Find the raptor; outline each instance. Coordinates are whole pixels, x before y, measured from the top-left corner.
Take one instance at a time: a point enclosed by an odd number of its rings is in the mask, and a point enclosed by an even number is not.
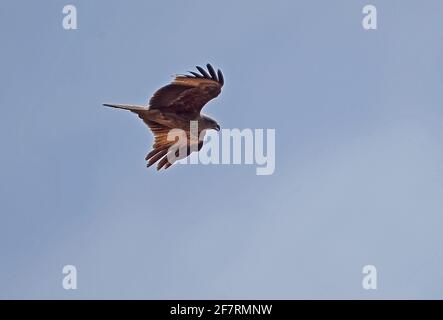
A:
[[[177,75],[172,82],[156,91],[149,101],[148,105],[134,105],[105,103],[104,106],[128,110],[138,115],[150,129],[154,136],[154,143],[146,158],[148,168],[157,162],[157,170],[169,168],[175,161],[201,149],[203,145],[203,141],[206,130],[220,130],[219,124],[213,119],[201,113],[202,108],[211,100],[219,95],[224,84],[224,78],[221,70],[215,71],[211,64],[206,64],[207,70],[199,66],[196,67],[198,72],[191,71],[185,75]],[[174,129],[179,129],[186,133],[186,140],[177,146],[176,141],[169,139],[168,134]],[[197,138],[191,129],[191,122],[197,123]]]

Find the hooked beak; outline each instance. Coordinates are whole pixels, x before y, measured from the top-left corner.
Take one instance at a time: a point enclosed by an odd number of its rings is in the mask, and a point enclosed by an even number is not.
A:
[[[213,128],[217,131],[220,131],[220,126],[217,124],[215,128]]]

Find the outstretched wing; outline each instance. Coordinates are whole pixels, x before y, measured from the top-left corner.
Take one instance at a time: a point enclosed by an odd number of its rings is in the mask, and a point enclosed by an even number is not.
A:
[[[180,114],[199,114],[205,104],[219,95],[224,82],[224,78],[222,73],[219,69],[216,73],[211,64],[207,64],[208,71],[198,66],[197,69],[200,73],[190,71],[190,75],[180,75],[176,77],[172,83],[161,88],[153,95],[149,102],[149,109],[168,109],[163,111],[174,112]]]
[[[148,161],[147,166],[148,168],[158,161],[157,170],[162,168],[166,169],[172,165],[176,161],[189,156],[191,152],[200,150],[204,142],[197,139],[191,139],[189,131],[186,131],[186,140],[181,144],[176,144],[176,141],[172,141],[168,140],[168,135],[171,129],[171,128],[162,125],[152,121],[145,121],[153,133],[154,135],[154,139],[153,150],[146,156],[145,160]]]
[[[145,121],[153,133],[154,135],[154,140],[153,149],[145,158],[148,162],[147,166],[149,167],[159,160],[167,155],[169,149],[174,143],[174,141],[168,141],[167,137],[170,130],[170,128],[151,121]]]

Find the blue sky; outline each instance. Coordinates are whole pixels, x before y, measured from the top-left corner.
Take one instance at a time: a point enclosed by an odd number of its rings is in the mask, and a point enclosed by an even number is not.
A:
[[[109,1],[5,1],[0,12],[1,59],[0,94],[1,187],[0,192],[0,298],[56,298],[60,299],[97,298],[147,299],[176,298],[443,298],[442,210],[443,177],[442,124],[443,1],[370,1],[378,9],[378,31],[366,31],[361,27],[363,1]],[[144,103],[156,89],[169,82],[172,75],[209,62],[223,70],[226,79],[222,94],[203,110],[226,128],[276,128],[276,170],[272,176],[257,176],[252,165],[175,166],[162,173],[146,169],[144,158],[153,140],[141,120],[128,112],[101,107],[102,102]],[[378,290],[367,291],[361,287],[363,265],[374,264],[378,271]],[[74,3],[78,12],[78,30],[67,31],[62,28],[62,7]],[[78,269],[78,289],[69,291],[62,289],[62,268],[71,263]]]

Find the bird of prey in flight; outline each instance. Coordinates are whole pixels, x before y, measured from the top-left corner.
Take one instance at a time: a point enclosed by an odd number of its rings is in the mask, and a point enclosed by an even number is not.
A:
[[[216,121],[200,113],[206,103],[218,96],[224,83],[224,77],[220,70],[215,71],[211,65],[207,64],[207,71],[201,67],[196,67],[200,73],[190,71],[188,75],[177,75],[172,82],[156,91],[149,101],[149,105],[103,104],[104,106],[129,110],[139,116],[154,134],[153,150],[146,155],[147,167],[149,167],[158,161],[157,170],[169,168],[177,159],[186,157],[194,151],[199,151],[203,145],[203,140],[206,130],[213,129],[219,131],[220,127]],[[182,129],[186,134],[186,140],[177,146],[176,141],[169,141],[168,134],[172,129]],[[191,129],[192,120],[198,127],[198,138]]]

